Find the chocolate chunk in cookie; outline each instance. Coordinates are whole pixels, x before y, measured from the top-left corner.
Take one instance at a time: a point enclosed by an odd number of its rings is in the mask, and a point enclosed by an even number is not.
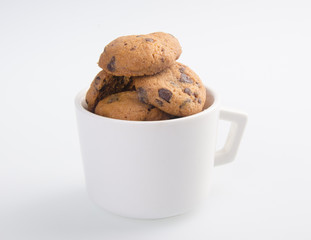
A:
[[[163,88],[162,88],[158,90],[158,93],[159,97],[163,99],[164,100],[169,103],[171,98],[173,94],[170,90]]]
[[[113,56],[108,64],[107,63],[107,68],[110,72],[114,72],[115,70],[115,56]]]
[[[145,89],[141,87],[139,87],[138,89],[137,87],[137,92],[139,101],[143,102],[144,103],[148,103],[148,98],[147,93]]]

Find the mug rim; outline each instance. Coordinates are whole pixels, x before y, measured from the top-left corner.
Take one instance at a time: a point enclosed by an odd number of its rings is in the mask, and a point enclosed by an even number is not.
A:
[[[213,96],[214,100],[211,106],[210,106],[206,109],[198,113],[188,116],[180,117],[180,118],[164,120],[146,121],[126,120],[110,118],[108,117],[98,115],[89,111],[83,107],[82,102],[86,103],[85,100],[85,96],[88,89],[89,88],[85,88],[81,90],[76,94],[75,101],[75,106],[78,111],[91,117],[96,119],[115,122],[123,123],[148,125],[153,124],[162,124],[171,123],[190,120],[194,118],[197,118],[203,115],[205,115],[216,110],[219,104],[219,98],[215,91],[208,87],[204,85],[208,92]]]

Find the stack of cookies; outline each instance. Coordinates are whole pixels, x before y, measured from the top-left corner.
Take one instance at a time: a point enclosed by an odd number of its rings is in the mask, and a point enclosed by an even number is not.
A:
[[[199,77],[188,67],[176,61],[182,53],[181,47],[177,39],[170,34],[159,32],[143,35],[134,35],[119,37],[107,45],[100,57],[98,65],[103,69],[96,76],[91,85],[86,95],[86,101],[88,106],[88,110],[102,116],[118,119],[126,120],[147,121],[164,120],[191,115],[202,111],[204,105],[206,100],[206,90]]]

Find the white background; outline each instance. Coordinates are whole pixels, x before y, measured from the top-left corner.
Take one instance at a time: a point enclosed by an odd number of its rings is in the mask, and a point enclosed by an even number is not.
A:
[[[6,240],[17,239],[66,239],[133,239],[137,240],[162,239],[239,239],[311,239],[311,145],[310,141],[311,127],[311,5],[310,1],[160,1],[20,1],[0,0],[0,95],[1,103],[0,126],[0,239]],[[100,54],[107,43],[120,35],[149,33],[156,31],[170,32],[179,39],[183,49],[180,61],[194,69],[206,84],[217,91],[222,98],[223,105],[235,108],[249,113],[249,122],[235,162],[215,169],[209,200],[199,211],[178,217],[154,221],[141,221],[122,218],[105,212],[94,205],[86,195],[73,103],[74,96],[81,89],[89,85],[99,70],[97,63]],[[222,123],[220,131],[220,146],[224,138],[228,126]]]

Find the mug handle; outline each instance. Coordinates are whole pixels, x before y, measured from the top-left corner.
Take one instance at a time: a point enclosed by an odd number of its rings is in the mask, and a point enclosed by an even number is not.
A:
[[[244,130],[247,122],[247,114],[240,112],[235,111],[226,109],[220,109],[220,113],[219,117],[221,121],[222,120],[230,121],[231,123],[230,129],[224,147],[216,152],[214,166],[217,166],[225,164],[233,161],[237,153],[238,148],[243,135]]]

